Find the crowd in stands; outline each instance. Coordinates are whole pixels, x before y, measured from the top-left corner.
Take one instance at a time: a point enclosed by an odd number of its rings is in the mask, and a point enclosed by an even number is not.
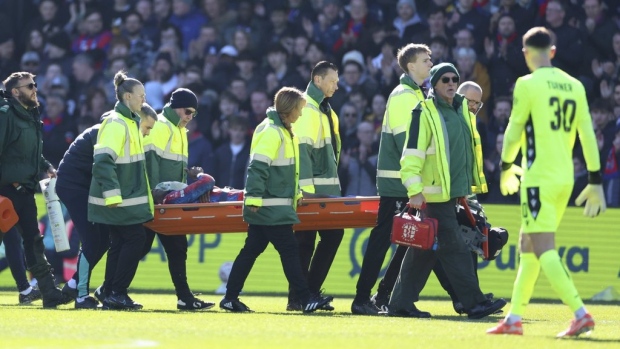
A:
[[[521,35],[534,25],[542,25],[554,31],[558,51],[552,63],[582,81],[587,90],[593,122],[598,139],[608,206],[620,206],[620,2],[609,0],[202,0],[0,0],[0,75],[3,79],[16,70],[36,73],[44,133],[44,155],[56,168],[67,148],[80,132],[98,122],[102,114],[113,107],[114,97],[113,75],[121,69],[144,83],[147,102],[160,111],[175,88],[188,87],[200,97],[197,117],[189,125],[189,166],[200,166],[215,178],[217,186],[243,188],[252,130],[263,119],[276,91],[283,85],[306,89],[313,65],[325,59],[339,66],[340,86],[330,102],[340,119],[342,146],[340,169],[343,195],[375,195],[376,160],[387,97],[402,73],[395,59],[397,49],[407,43],[425,43],[431,48],[433,63],[452,62],[457,67],[462,81],[474,81],[483,88],[483,106],[478,115],[480,133],[483,139],[485,164],[489,193],[481,197],[483,202],[518,203],[517,196],[503,197],[499,192],[499,162],[503,135],[512,106],[512,89],[517,78],[529,73],[521,51]],[[579,149],[574,154],[575,192],[579,193],[587,183],[587,171]]]

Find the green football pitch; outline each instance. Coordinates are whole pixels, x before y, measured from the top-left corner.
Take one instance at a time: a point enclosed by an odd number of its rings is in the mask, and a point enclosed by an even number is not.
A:
[[[134,293],[131,297],[145,305],[142,311],[131,312],[74,310],[72,304],[61,306],[56,310],[43,310],[39,301],[27,306],[17,306],[17,292],[1,291],[0,296],[0,348],[7,348],[278,348],[338,348],[502,348],[620,348],[620,305],[586,305],[596,319],[596,327],[590,336],[583,335],[577,339],[555,339],[555,335],[567,327],[572,315],[566,307],[558,303],[535,303],[528,306],[524,326],[525,336],[489,336],[484,332],[502,317],[494,316],[481,320],[471,321],[454,313],[448,300],[421,300],[418,304],[419,308],[429,311],[434,315],[431,320],[354,316],[349,313],[351,298],[338,298],[333,302],[336,312],[321,311],[308,315],[285,311],[286,298],[279,296],[243,296],[242,301],[257,312],[250,314],[233,314],[222,311],[217,307],[203,312],[180,312],[176,310],[176,297],[171,294]],[[222,296],[207,294],[199,297],[218,303]]]

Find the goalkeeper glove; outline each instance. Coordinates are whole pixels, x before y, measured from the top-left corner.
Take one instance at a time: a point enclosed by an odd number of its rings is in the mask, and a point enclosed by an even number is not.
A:
[[[605,212],[606,208],[606,204],[603,189],[601,184],[588,184],[576,199],[575,204],[580,207],[585,200],[584,216],[591,217],[596,217],[600,213]]]
[[[520,184],[520,179],[516,176],[522,176],[523,172],[522,168],[516,165],[502,162],[501,167],[502,170],[500,176],[500,189],[503,196],[511,195],[517,192],[519,188]]]

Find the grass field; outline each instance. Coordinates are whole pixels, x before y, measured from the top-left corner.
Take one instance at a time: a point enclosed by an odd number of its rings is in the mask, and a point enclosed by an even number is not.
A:
[[[136,293],[131,296],[146,306],[142,311],[132,312],[74,310],[72,304],[62,306],[55,310],[43,310],[40,301],[28,306],[17,306],[17,292],[1,291],[0,296],[0,348],[184,348],[314,348],[455,348],[620,348],[620,305],[588,305],[589,311],[595,316],[596,328],[592,335],[568,340],[556,340],[555,335],[567,327],[572,315],[566,307],[560,304],[535,303],[529,306],[524,324],[525,336],[489,336],[484,332],[501,317],[496,316],[473,322],[454,314],[450,302],[445,300],[423,300],[417,304],[420,308],[432,312],[432,320],[352,316],[349,311],[351,298],[337,298],[333,304],[337,310],[332,313],[323,312],[307,315],[285,311],[286,297],[244,296],[241,300],[257,312],[252,314],[232,314],[221,311],[217,306],[209,311],[188,313],[176,311],[175,295]],[[203,299],[219,302],[222,296],[202,295]]]

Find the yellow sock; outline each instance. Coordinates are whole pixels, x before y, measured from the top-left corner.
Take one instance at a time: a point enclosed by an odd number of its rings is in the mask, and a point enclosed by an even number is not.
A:
[[[554,290],[560,297],[563,302],[570,307],[571,311],[574,312],[585,305],[579,295],[577,290],[568,272],[562,263],[558,253],[556,250],[548,250],[539,257],[541,267]]]
[[[535,284],[539,275],[540,269],[540,264],[534,253],[522,253],[520,256],[520,262],[517,276],[515,280],[511,300],[511,307],[508,315],[515,315],[519,317],[523,315],[525,308],[529,302],[533,292]]]

